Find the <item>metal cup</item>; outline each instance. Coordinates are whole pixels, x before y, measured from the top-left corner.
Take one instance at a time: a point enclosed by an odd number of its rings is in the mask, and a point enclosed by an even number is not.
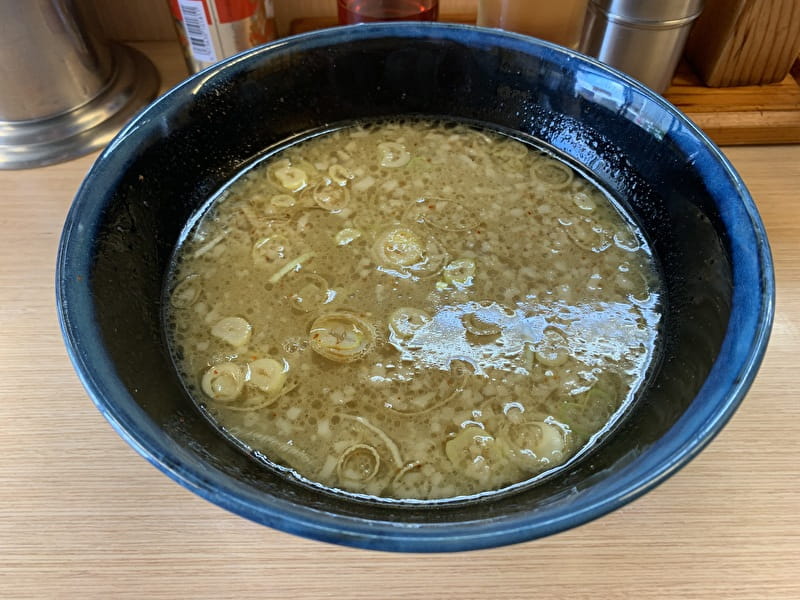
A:
[[[0,168],[9,169],[33,167],[69,159],[97,148],[109,141],[114,132],[143,104],[154,97],[158,86],[158,77],[152,64],[142,55],[129,48],[107,43],[100,34],[96,19],[87,6],[74,0],[27,0],[23,2],[0,2],[0,159]]]
[[[703,0],[590,0],[579,50],[628,74],[660,93],[667,89],[683,51],[691,26],[703,8]]]

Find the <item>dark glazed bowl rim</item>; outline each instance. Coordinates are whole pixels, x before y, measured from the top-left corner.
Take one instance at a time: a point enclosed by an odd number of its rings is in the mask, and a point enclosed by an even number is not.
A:
[[[667,479],[700,452],[727,423],[751,385],[766,348],[774,313],[774,275],[766,233],[751,197],[735,170],[710,139],[668,102],[629,77],[568,49],[514,34],[459,24],[376,24],[329,29],[288,38],[230,58],[191,77],[152,103],[125,127],[98,158],[77,193],[65,223],[57,259],[56,294],[60,324],[71,362],[96,406],[123,439],[150,462],[180,484],[213,503],[256,522],[302,536],[356,547],[413,552],[459,551],[512,544],[550,535],[586,523],[626,504]],[[151,420],[122,385],[109,358],[95,316],[90,290],[80,277],[91,270],[93,235],[104,213],[91,190],[114,182],[113,175],[122,171],[137,151],[137,130],[154,126],[159,116],[189,101],[195,89],[224,72],[240,70],[264,55],[359,40],[399,36],[410,40],[435,38],[467,43],[473,40],[522,51],[539,44],[556,53],[562,63],[584,61],[609,79],[635,89],[676,120],[685,136],[708,153],[707,165],[695,165],[700,170],[721,167],[739,193],[736,198],[717,198],[727,209],[719,211],[726,229],[737,234],[730,236],[734,287],[729,325],[719,356],[691,407],[658,441],[570,503],[511,516],[501,516],[461,523],[417,524],[369,520],[330,513],[256,493],[246,485],[214,469],[176,443]]]

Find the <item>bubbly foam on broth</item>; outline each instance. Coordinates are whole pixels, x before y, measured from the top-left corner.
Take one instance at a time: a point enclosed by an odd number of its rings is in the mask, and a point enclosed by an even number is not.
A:
[[[645,240],[602,191],[559,160],[511,138],[466,126],[423,121],[397,121],[343,129],[301,142],[270,157],[233,182],[193,227],[177,254],[168,285],[167,325],[173,355],[192,396],[221,428],[251,450],[307,480],[343,491],[387,498],[426,500],[461,497],[503,488],[541,475],[573,459],[617,419],[641,385],[654,356],[661,316],[657,272]]]

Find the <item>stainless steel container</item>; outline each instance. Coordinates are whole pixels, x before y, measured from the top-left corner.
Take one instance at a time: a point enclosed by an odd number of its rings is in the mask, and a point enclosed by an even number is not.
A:
[[[604,62],[632,76],[659,93],[664,92],[668,87],[681,56],[692,24],[702,11],[704,0],[590,0],[579,50]]]
[[[109,44],[99,34],[100,29],[87,5],[75,0],[28,0],[21,2],[2,0],[0,4],[0,139],[0,169],[28,168],[66,160],[93,150],[107,143],[118,129],[145,103],[156,95],[159,79],[154,67],[144,56],[128,47]]]

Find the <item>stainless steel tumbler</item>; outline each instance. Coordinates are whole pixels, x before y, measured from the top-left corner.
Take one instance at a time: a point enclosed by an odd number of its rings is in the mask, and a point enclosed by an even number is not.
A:
[[[74,0],[27,0],[23,2],[0,0],[0,148],[0,168],[9,169],[34,167],[61,161],[86,153],[105,144],[138,108],[154,97],[158,87],[158,78],[154,67],[144,56],[128,47],[107,43],[100,34],[100,29],[89,6]]]
[[[704,0],[590,0],[579,50],[604,62],[632,76],[659,93],[664,92],[669,85],[683,51],[692,24],[702,11]]]

